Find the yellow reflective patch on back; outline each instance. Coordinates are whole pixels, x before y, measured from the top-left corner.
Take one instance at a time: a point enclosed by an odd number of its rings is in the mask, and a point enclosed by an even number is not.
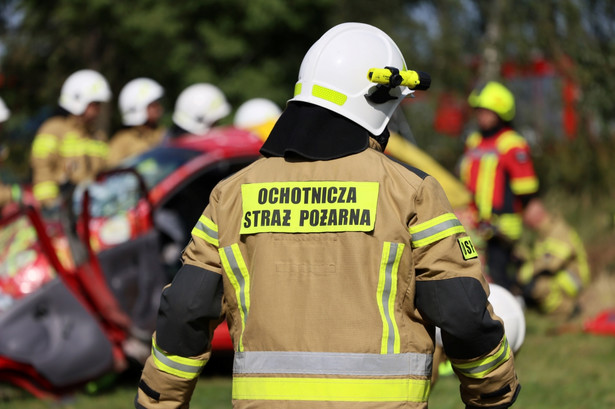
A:
[[[240,234],[252,234],[265,232],[308,233],[354,231],[373,231],[375,224],[379,186],[378,182],[314,181],[308,182],[287,182],[242,184],[242,202],[243,214]]]
[[[467,237],[462,237],[458,239],[458,241],[464,260],[467,260],[479,257],[472,242],[470,237],[466,236]]]

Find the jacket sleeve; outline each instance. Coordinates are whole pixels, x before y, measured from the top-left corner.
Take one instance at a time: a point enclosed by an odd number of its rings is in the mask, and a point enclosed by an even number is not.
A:
[[[51,123],[44,123],[38,131],[33,141],[31,153],[31,159],[33,186],[33,194],[36,200],[47,206],[52,205],[59,195],[59,189],[58,182],[55,178],[60,164],[60,146],[59,127]]]
[[[187,408],[199,375],[210,356],[213,333],[218,324],[223,320],[222,305],[223,288],[217,244],[217,229],[214,220],[212,207],[208,206],[193,230],[192,239],[184,252],[183,259],[184,263],[176,275],[172,283],[164,289],[161,298],[155,334],[152,339],[152,352],[145,364],[135,401],[135,408]]]
[[[501,320],[495,315],[488,301],[489,288],[482,274],[476,251],[464,229],[453,213],[442,189],[432,177],[426,177],[418,190],[416,198],[416,217],[410,221],[409,230],[412,236],[412,246],[417,279],[415,300],[417,308],[427,323],[441,328],[444,348],[461,383],[461,398],[468,407],[506,408],[512,405],[520,388],[515,371],[513,354],[506,340]]]

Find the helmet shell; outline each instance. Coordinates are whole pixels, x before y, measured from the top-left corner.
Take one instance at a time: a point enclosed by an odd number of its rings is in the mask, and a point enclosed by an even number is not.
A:
[[[59,100],[59,105],[73,115],[80,115],[84,113],[88,105],[93,102],[108,102],[111,97],[111,91],[108,82],[101,74],[94,70],[84,69],[71,74],[65,81],[62,87]]]
[[[164,89],[159,83],[149,78],[140,77],[129,81],[122,89],[119,95],[119,106],[122,116],[122,121],[124,125],[131,126],[144,125],[147,120],[147,108],[149,104],[161,98],[164,94]]]
[[[389,93],[396,98],[380,104],[369,101],[365,96],[377,86],[366,77],[370,68],[394,67],[402,70],[406,69],[405,61],[398,47],[388,35],[379,29],[370,25],[359,23],[344,23],[331,28],[308,50],[301,64],[298,80],[295,86],[295,96],[290,100],[308,102],[326,108],[351,120],[375,135],[381,134],[387,125],[392,114],[403,99],[413,92],[405,86],[394,87]]]
[[[10,111],[6,105],[2,98],[0,98],[0,123],[2,123],[8,120],[10,116]]]
[[[174,123],[193,134],[202,134],[208,131],[215,122],[229,114],[231,110],[231,108],[221,90],[217,87],[211,84],[205,83],[197,83],[186,88],[179,96],[176,102],[173,117]]]
[[[282,111],[273,101],[263,98],[253,98],[243,103],[238,109],[234,118],[234,126],[243,129],[252,129],[264,123],[277,119],[280,115]]]
[[[482,108],[490,110],[496,113],[503,121],[511,121],[515,116],[516,109],[515,106],[515,100],[513,94],[502,84],[494,81],[490,81],[485,86],[474,89],[471,93],[468,98],[469,105],[474,108]]]

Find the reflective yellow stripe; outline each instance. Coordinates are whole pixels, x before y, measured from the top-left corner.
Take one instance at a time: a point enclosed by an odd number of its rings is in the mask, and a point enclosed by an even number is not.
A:
[[[32,149],[32,153],[33,157],[38,158],[45,158],[58,149],[58,136],[51,134],[37,134],[33,142]]]
[[[539,183],[538,179],[534,176],[529,176],[531,177],[518,178],[511,180],[511,184],[510,182],[512,192],[518,195],[522,195],[534,193],[538,191]]]
[[[566,294],[570,297],[575,297],[578,295],[581,288],[582,287],[573,273],[569,271],[565,270],[560,270],[555,276],[555,280]]]
[[[86,150],[88,155],[94,157],[106,158],[108,155],[109,149],[108,145],[105,141],[97,140],[88,140],[86,146]]]
[[[455,363],[452,364],[457,370],[467,377],[478,379],[483,378],[502,364],[508,360],[511,356],[511,350],[505,336],[504,340],[498,350],[494,354],[483,359],[481,359],[472,362],[459,364]]]
[[[385,379],[309,378],[253,377],[241,377],[235,376],[233,380],[232,399],[239,400],[277,400],[300,401],[363,402],[427,402],[430,391],[430,381],[426,380],[402,378]]]
[[[218,226],[212,221],[208,218],[203,215],[201,215],[198,222],[193,229],[191,233],[195,236],[200,238],[218,247],[219,246],[218,233]]]
[[[404,247],[403,243],[395,243],[385,242],[383,248],[381,261],[380,265],[379,280],[377,292],[377,301],[383,325],[383,329],[381,345],[381,354],[400,353],[400,341],[399,330],[396,322],[394,313],[397,288],[397,274]]]
[[[541,305],[541,309],[546,313],[551,313],[557,309],[561,305],[563,298],[562,291],[558,283],[554,280],[550,280],[549,284],[549,291],[547,297],[542,301]]]
[[[548,237],[548,238],[541,242],[537,243],[535,252],[540,256],[551,255],[556,257],[563,261],[567,260],[572,254],[572,250],[566,242],[552,237]]]
[[[66,157],[75,157],[85,155],[87,151],[87,139],[81,138],[79,134],[75,132],[69,132],[63,137],[65,138],[61,141],[59,149],[61,156]]]
[[[514,131],[508,131],[503,134],[498,138],[497,143],[497,148],[500,153],[505,153],[514,148],[519,148],[524,149],[527,145],[527,143],[523,137]]]
[[[183,357],[166,353],[158,347],[155,341],[155,337],[152,337],[152,358],[157,368],[164,372],[186,379],[193,379],[199,376],[203,368],[208,361]]]
[[[460,173],[460,177],[461,181],[465,183],[467,186],[469,179],[470,181],[470,174],[472,161],[468,158],[466,157],[461,160],[459,171]]]
[[[457,233],[462,233],[466,231],[457,218],[453,213],[446,213],[428,221],[409,228],[409,231],[412,236],[412,248],[421,247],[430,244]]]
[[[496,170],[498,165],[498,156],[494,154],[485,154],[480,161],[476,189],[476,202],[479,212],[479,218],[482,220],[489,220],[492,214],[493,199],[494,191]]]
[[[47,181],[45,182],[41,182],[34,185],[33,190],[33,194],[35,198],[39,201],[43,201],[49,199],[53,199],[59,196],[59,188],[56,182],[52,181]]]
[[[347,99],[347,96],[337,91],[318,85],[313,85],[312,91],[312,95],[315,97],[320,98],[338,105],[343,106]]]
[[[237,243],[233,245],[219,249],[219,252],[224,270],[235,291],[235,293],[241,318],[241,333],[238,346],[237,351],[243,351],[243,333],[245,329],[246,321],[250,307],[250,278],[248,270]]]
[[[296,83],[295,85],[294,92],[294,96],[299,95],[301,93],[302,89],[302,84],[300,83]]]
[[[520,238],[523,230],[523,224],[521,216],[518,214],[510,213],[512,214],[508,214],[492,215],[492,223],[498,230],[502,234],[507,237],[511,239],[516,240]]]

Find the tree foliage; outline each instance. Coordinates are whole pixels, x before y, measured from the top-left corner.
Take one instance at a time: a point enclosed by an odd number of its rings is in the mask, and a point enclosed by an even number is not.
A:
[[[220,87],[235,108],[246,99],[259,96],[272,99],[282,106],[291,97],[301,60],[310,45],[328,28],[343,21],[356,21],[374,24],[390,34],[404,53],[409,67],[429,72],[433,79],[432,89],[404,107],[414,133],[423,146],[440,160],[451,166],[461,144],[434,132],[433,125],[441,93],[453,95],[461,105],[478,79],[499,78],[502,63],[511,62],[522,65],[540,56],[555,65],[558,78],[567,77],[578,85],[577,109],[581,116],[580,135],[599,139],[615,132],[615,76],[615,3],[609,0],[438,0],[292,0],[187,0],[135,0],[128,2],[109,0],[2,0],[0,4],[0,39],[4,52],[0,60],[0,94],[14,112],[8,127],[18,128],[25,143],[32,139],[37,121],[55,105],[63,80],[76,69],[91,68],[98,70],[108,78],[116,97],[125,82],[139,76],[152,77],[165,86],[167,113],[172,110],[175,98],[184,87],[196,82],[211,82]],[[557,139],[559,130],[550,125],[560,117],[561,93],[555,80],[547,84],[522,78],[515,89],[520,97],[519,124],[541,136],[537,142]],[[556,90],[538,106],[531,100],[545,85]],[[117,111],[113,108],[111,130],[119,124]]]

